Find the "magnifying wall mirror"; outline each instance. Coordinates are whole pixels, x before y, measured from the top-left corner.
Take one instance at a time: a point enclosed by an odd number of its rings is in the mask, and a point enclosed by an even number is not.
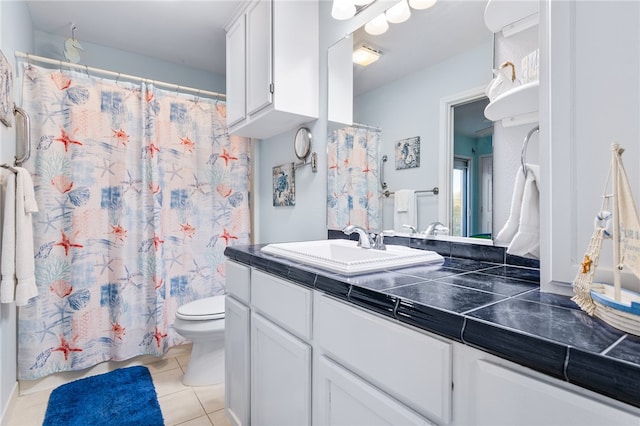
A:
[[[304,161],[310,153],[312,136],[311,132],[307,127],[302,127],[297,130],[295,135],[294,142],[294,148],[295,154],[297,158]]]

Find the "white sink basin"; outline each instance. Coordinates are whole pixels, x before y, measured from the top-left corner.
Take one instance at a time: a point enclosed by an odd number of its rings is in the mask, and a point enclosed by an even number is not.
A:
[[[366,249],[357,246],[357,241],[334,239],[336,240],[325,240],[268,244],[260,250],[265,253],[278,256],[322,269],[342,274],[347,276],[396,268],[434,263],[443,263],[444,258],[435,252],[416,249],[395,245],[387,245],[386,250]]]

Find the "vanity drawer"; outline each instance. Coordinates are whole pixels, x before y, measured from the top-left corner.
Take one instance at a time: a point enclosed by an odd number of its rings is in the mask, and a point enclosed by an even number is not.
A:
[[[295,335],[307,341],[311,339],[311,333],[312,291],[306,288],[257,270],[252,270],[251,298],[252,307],[266,317]]]
[[[376,316],[317,292],[314,298],[314,340],[325,354],[388,394],[422,415],[439,424],[446,424],[451,421],[452,399],[452,345],[443,341],[390,320]]]
[[[227,294],[232,294],[237,299],[247,304],[250,302],[250,292],[251,268],[230,260],[225,261],[226,272],[225,285]]]

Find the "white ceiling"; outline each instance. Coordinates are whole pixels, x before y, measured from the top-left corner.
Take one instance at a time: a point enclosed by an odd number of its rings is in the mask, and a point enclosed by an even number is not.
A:
[[[368,67],[354,66],[354,94],[364,93],[387,82],[397,79],[414,71],[427,68],[479,45],[491,42],[493,36],[484,23],[484,10],[487,0],[440,0],[432,7],[425,10],[412,10],[409,20],[399,24],[390,24],[388,31],[381,35],[374,36],[368,35],[362,27],[354,33],[354,46],[366,44],[382,52],[382,58]]]
[[[225,75],[225,26],[241,2],[237,0],[179,1],[166,0],[160,1],[97,1],[93,0],[73,1],[42,0],[37,1],[26,0],[36,30],[69,38],[71,34],[71,22],[76,26],[75,37],[80,43],[84,41],[168,61],[219,74]]]

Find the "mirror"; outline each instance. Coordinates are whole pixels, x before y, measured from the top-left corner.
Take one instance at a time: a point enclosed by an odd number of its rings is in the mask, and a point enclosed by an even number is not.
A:
[[[493,51],[493,35],[486,27],[483,19],[485,2],[440,0],[433,7],[423,10],[411,10],[411,17],[403,23],[389,25],[388,31],[380,35],[372,36],[360,28],[350,35],[348,48],[353,49],[364,45],[378,52],[381,56],[367,67],[353,64],[353,108],[351,122],[381,128],[381,147],[378,153],[378,160],[386,155],[389,159],[377,173],[383,173],[390,192],[406,189],[414,190],[417,203],[417,230],[422,233],[432,223],[438,221],[452,229],[454,208],[452,195],[454,168],[454,135],[455,113],[460,104],[460,114],[464,112],[463,106],[478,98],[492,77]],[[479,221],[472,207],[482,205],[483,223],[490,225],[487,215],[491,216],[491,182],[484,181],[483,203],[468,202],[462,215],[467,218],[467,233],[460,232],[460,236],[491,234],[491,229],[470,226]],[[420,163],[418,167],[404,168],[396,166],[397,153],[395,147],[399,141],[419,138]],[[381,199],[381,229],[394,229],[394,195]],[[344,50],[345,40],[341,40],[329,48],[329,120],[336,116],[331,99],[332,73],[334,50]],[[484,157],[480,161],[479,148],[475,146],[474,169],[479,171],[482,160],[486,171],[484,177],[490,176],[490,152],[483,152]],[[468,98],[445,104],[452,109],[450,114],[443,114],[443,99],[458,97],[462,93],[469,93]],[[481,115],[478,119],[484,129],[490,125]],[[440,195],[433,195],[433,187],[440,187]],[[476,183],[469,183],[468,188],[477,188]],[[476,200],[478,195],[475,191],[470,200]],[[337,123],[330,123],[330,131]]]
[[[309,154],[311,147],[311,143],[312,135],[310,129],[304,127],[300,127],[297,131],[295,135],[294,142],[294,148],[295,154],[297,158],[304,161]]]

